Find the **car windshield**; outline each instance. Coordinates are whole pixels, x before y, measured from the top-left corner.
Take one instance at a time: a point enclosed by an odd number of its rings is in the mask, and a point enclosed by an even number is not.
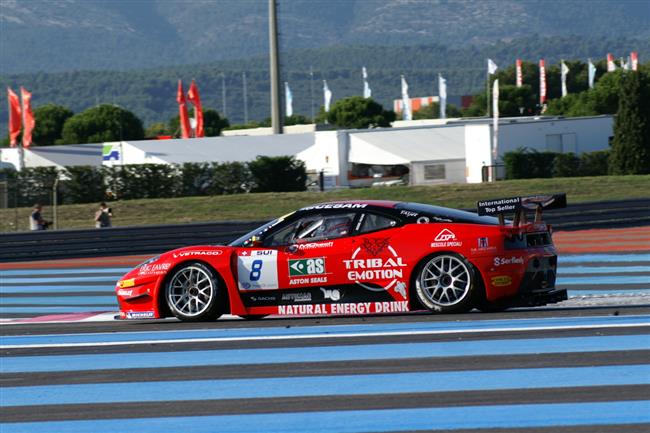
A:
[[[250,246],[251,239],[255,236],[256,237],[261,237],[265,233],[271,228],[284,221],[296,212],[291,212],[288,214],[284,215],[265,224],[253,230],[228,244],[230,246],[241,247],[245,247]]]
[[[235,240],[228,244],[230,246],[237,246],[239,247],[244,246],[248,246],[252,237],[256,236],[260,236],[264,233],[270,228],[274,226],[279,223],[282,219],[278,218],[267,223],[251,231],[239,238]]]

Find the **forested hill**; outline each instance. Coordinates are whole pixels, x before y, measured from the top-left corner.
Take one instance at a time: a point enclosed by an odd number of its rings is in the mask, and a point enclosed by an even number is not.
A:
[[[213,62],[227,59],[248,58],[266,53],[268,46],[268,0],[211,0],[197,1],[175,0],[0,0],[0,73],[47,72],[82,70],[118,70]],[[627,38],[650,39],[650,1],[643,0],[278,0],[280,40],[282,51],[340,45],[405,46],[438,44],[448,46],[483,46],[537,34],[547,37],[577,35],[595,40]]]
[[[608,51],[618,56],[626,56],[632,51],[637,51],[642,62],[647,62],[650,57],[650,38],[643,41],[628,39],[607,40],[576,37],[559,37],[549,38],[529,37],[508,42],[500,42],[487,47],[470,46],[451,48],[440,45],[426,45],[406,47],[333,47],[290,51],[282,56],[282,81],[288,81],[293,93],[294,113],[311,116],[311,83],[313,87],[314,108],[316,112],[322,103],[322,79],[327,80],[335,101],[341,98],[362,93],[361,66],[367,66],[373,97],[387,108],[392,108],[392,100],[400,97],[400,74],[405,74],[409,84],[410,97],[437,95],[436,77],[439,72],[447,78],[449,95],[473,94],[485,89],[486,57],[493,58],[502,69],[511,66],[517,57],[534,63],[543,56],[549,66],[556,65],[561,59],[586,61],[588,57],[602,61]],[[246,71],[247,79],[249,120],[261,120],[269,116],[268,58],[262,56],[246,60],[232,60],[209,64],[165,67],[136,71],[107,71],[52,73],[35,73],[0,76],[0,86],[25,87],[33,93],[33,103],[35,107],[49,103],[65,105],[76,113],[100,103],[114,103],[132,111],[147,124],[167,120],[178,113],[175,98],[178,78],[183,79],[187,86],[193,77],[197,80],[204,106],[222,111],[222,82],[220,74],[224,74],[227,94],[226,116],[232,123],[243,123],[244,117],[242,82],[242,73]],[[7,104],[0,104],[0,119],[7,119]],[[6,135],[6,121],[0,121],[0,134]],[[310,75],[310,66],[313,71],[313,82]]]

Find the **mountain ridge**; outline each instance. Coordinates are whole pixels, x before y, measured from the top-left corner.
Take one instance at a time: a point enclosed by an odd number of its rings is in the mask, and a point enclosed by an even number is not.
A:
[[[142,0],[127,2],[104,0],[0,0],[0,74],[43,71],[52,72],[95,69],[126,70],[169,65],[203,63],[263,55],[268,51],[268,34],[267,1],[261,0],[183,2],[179,0]],[[592,1],[472,0],[356,0],[340,1],[318,0],[280,0],[278,4],[281,51],[340,45],[404,46],[436,44],[461,47],[472,45],[480,47],[537,34],[547,37],[573,35],[613,39],[620,37],[650,39],[650,3],[644,0]]]

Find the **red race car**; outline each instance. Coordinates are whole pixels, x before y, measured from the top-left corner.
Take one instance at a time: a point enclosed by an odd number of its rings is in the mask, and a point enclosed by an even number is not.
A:
[[[227,313],[247,318],[258,318],[266,316],[351,315],[406,312],[425,309],[437,313],[455,313],[477,308],[484,311],[559,302],[567,298],[566,290],[554,289],[557,259],[549,226],[541,221],[541,209],[564,207],[567,201],[564,194],[484,200],[478,203],[478,214],[425,204],[385,201],[352,201],[324,203],[306,207],[274,220],[224,246],[192,246],[167,252],[142,263],[118,281],[116,289],[122,319],[159,318],[173,316],[185,321],[213,320]],[[526,222],[527,211],[535,211],[534,222]],[[505,220],[504,214],[515,214],[512,221]]]

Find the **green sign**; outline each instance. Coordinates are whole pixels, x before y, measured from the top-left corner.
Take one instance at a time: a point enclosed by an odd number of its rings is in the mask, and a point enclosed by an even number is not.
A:
[[[325,274],[325,260],[322,256],[318,258],[300,259],[293,260],[289,260],[289,276],[291,277],[308,275],[312,275]]]

